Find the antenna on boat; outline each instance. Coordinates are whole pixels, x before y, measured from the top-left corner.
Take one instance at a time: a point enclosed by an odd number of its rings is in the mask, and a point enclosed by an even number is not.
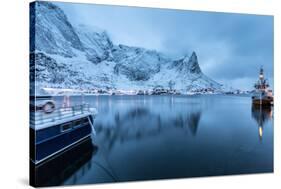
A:
[[[260,71],[260,75],[259,76],[262,81],[264,77],[264,73],[263,66],[261,66]]]

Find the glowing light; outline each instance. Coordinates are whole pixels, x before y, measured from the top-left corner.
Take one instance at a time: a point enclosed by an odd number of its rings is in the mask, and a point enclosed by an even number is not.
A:
[[[259,127],[259,135],[262,139],[263,131],[262,127]]]
[[[273,116],[273,114],[272,109],[269,114],[269,117],[272,118]]]

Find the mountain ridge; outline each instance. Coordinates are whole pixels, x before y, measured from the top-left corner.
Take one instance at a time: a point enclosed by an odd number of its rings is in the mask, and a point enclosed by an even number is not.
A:
[[[133,47],[121,44],[117,45],[113,43],[105,30],[94,29],[84,25],[73,26],[64,13],[58,6],[48,2],[36,2],[31,6],[30,19],[34,26],[31,27],[31,35],[33,32],[36,38],[31,38],[35,46],[31,51],[31,60],[38,64],[33,71],[35,72],[36,87],[37,93],[41,93],[43,88],[67,88],[87,90],[151,90],[157,87],[176,90],[185,93],[195,91],[217,91],[221,90],[221,85],[208,77],[201,70],[196,53],[194,51],[190,57],[186,56],[178,60],[174,60],[155,50],[151,50],[139,47]]]

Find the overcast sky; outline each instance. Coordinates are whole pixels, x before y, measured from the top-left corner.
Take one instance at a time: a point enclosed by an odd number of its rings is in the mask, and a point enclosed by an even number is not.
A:
[[[191,54],[193,50],[196,52],[199,60],[200,67],[206,75],[219,82],[235,88],[248,89],[253,89],[253,84],[257,79],[260,66],[264,67],[266,76],[269,80],[272,88],[273,68],[273,17],[257,15],[220,13],[194,11],[144,8],[113,6],[107,6],[88,4],[60,3],[56,3],[59,7],[63,9],[71,23],[80,24],[97,27],[106,30],[114,44],[124,44],[132,46],[137,46],[156,50],[165,53],[169,56],[176,59],[186,54]]]

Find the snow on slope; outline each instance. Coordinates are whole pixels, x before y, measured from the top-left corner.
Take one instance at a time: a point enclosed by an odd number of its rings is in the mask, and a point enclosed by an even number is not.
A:
[[[104,30],[83,25],[79,25],[74,27],[60,8],[48,2],[37,2],[31,5],[31,21],[34,25],[31,29],[31,34],[35,34],[35,38],[31,38],[35,44],[35,48],[31,50],[31,61],[35,61],[35,65],[34,69],[36,82],[36,89],[39,94],[44,87],[98,90],[151,90],[156,87],[160,87],[168,89],[175,89],[184,93],[191,91],[202,90],[208,90],[217,91],[221,89],[221,85],[204,75],[199,65],[197,56],[194,51],[190,57],[186,56],[178,60],[172,60],[163,54],[156,51],[137,47],[133,47],[122,45],[114,45],[107,34]]]
[[[100,29],[96,28],[90,28],[84,25],[79,25],[75,27],[75,31],[76,31],[83,45],[86,56],[88,60],[94,63],[98,63],[104,60],[108,60],[113,58],[111,52],[113,45],[106,32]]]
[[[33,40],[35,44],[35,49],[31,49],[32,51],[36,49],[37,50],[41,50],[47,53],[58,54],[62,56],[71,57],[75,56],[74,52],[73,52],[72,48],[83,50],[83,47],[79,38],[75,32],[73,28],[63,11],[59,8],[51,3],[45,2],[32,3],[30,9],[31,12],[30,16],[31,28],[31,40]]]

